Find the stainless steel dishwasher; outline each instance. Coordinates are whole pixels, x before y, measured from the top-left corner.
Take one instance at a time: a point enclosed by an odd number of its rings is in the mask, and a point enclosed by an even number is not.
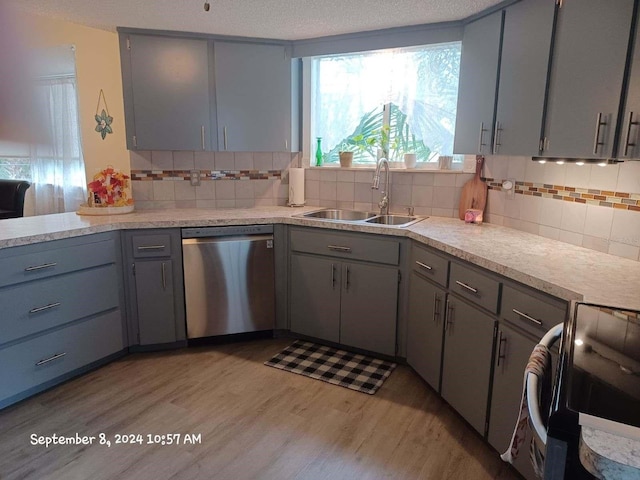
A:
[[[183,257],[186,310],[187,334],[189,339],[232,334],[273,330],[275,323],[275,285],[273,235],[273,226],[269,225],[187,228],[182,230]]]

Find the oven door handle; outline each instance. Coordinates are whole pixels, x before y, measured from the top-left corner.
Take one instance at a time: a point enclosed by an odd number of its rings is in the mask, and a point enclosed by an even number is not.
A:
[[[535,433],[543,444],[547,445],[547,434],[540,410],[539,399],[539,380],[538,376],[532,373],[527,373],[526,387],[527,391],[526,397],[530,418],[530,423]],[[543,345],[550,349],[553,344],[562,336],[564,325],[560,323],[547,332],[538,344]]]

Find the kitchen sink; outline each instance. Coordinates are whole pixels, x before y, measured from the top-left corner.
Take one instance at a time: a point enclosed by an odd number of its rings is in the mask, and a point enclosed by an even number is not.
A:
[[[374,224],[397,227],[405,227],[420,221],[427,217],[423,217],[408,215],[394,215],[396,214],[382,215],[372,212],[337,209],[323,209],[294,215],[295,217],[312,218],[321,220],[347,222],[350,223],[363,223]]]
[[[366,223],[379,224],[383,225],[403,227],[411,225],[420,221],[424,219],[424,217],[411,216],[403,215],[398,215],[390,214],[388,215],[379,215],[369,219],[365,220]]]
[[[304,213],[298,216],[304,217],[340,221],[360,221],[370,219],[376,216],[376,213],[350,210],[336,209],[324,209],[321,210]]]

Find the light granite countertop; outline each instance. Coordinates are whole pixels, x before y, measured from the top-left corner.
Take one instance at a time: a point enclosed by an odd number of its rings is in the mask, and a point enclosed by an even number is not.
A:
[[[259,207],[247,209],[193,209],[145,210],[124,215],[106,216],[80,216],[74,213],[68,213],[4,220],[0,221],[0,249],[114,230],[154,228],[278,223],[407,237],[554,296],[567,300],[583,300],[631,309],[640,309],[640,263],[500,226],[488,224],[472,225],[453,218],[431,217],[405,228],[357,223],[345,223],[294,217],[298,214],[318,208]]]
[[[640,480],[640,441],[629,439],[584,426],[582,430],[579,450],[580,460],[587,470],[599,479],[624,480]]]

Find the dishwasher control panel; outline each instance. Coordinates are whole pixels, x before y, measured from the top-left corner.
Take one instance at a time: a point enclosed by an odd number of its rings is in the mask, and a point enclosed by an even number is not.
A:
[[[248,225],[244,226],[231,226],[209,227],[182,228],[182,238],[195,238],[208,237],[227,236],[250,235],[273,234],[273,225]]]

